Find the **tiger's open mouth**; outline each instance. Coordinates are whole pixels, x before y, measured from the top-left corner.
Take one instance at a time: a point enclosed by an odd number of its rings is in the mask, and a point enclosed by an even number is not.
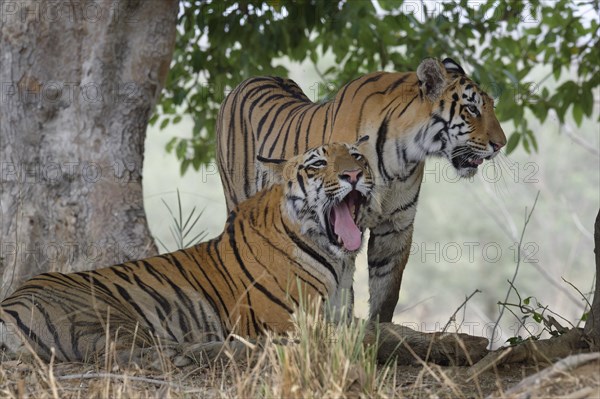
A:
[[[333,245],[342,246],[347,250],[352,252],[358,250],[362,243],[362,232],[356,223],[359,212],[361,206],[366,200],[362,193],[357,190],[353,190],[340,201],[334,204],[329,212],[328,222],[326,227],[328,236]]]
[[[459,173],[461,175],[471,176],[476,173],[477,167],[483,163],[484,159],[468,148],[469,147],[458,147],[453,150],[451,160],[452,164]],[[489,159],[490,157],[484,158]]]

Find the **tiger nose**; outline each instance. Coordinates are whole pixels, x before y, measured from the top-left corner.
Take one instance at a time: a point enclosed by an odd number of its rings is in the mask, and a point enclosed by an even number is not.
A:
[[[498,150],[504,146],[505,145],[501,144],[490,141],[491,142],[489,142],[494,152],[498,151]]]
[[[358,180],[362,175],[363,174],[362,170],[356,169],[352,170],[344,170],[340,175],[339,173],[339,178],[342,180],[348,181],[350,183],[354,185],[358,182]]]

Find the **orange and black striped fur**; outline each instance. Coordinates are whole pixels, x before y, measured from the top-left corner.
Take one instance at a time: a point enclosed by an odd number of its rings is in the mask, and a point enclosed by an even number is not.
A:
[[[368,164],[355,145],[332,144],[310,150],[287,161],[262,160],[278,173],[278,183],[242,202],[232,211],[222,234],[207,242],[175,252],[95,270],[68,274],[46,273],[30,279],[2,302],[0,310],[2,346],[12,354],[26,352],[28,344],[42,359],[49,360],[53,349],[58,361],[83,361],[104,352],[108,334],[127,355],[132,347],[148,347],[160,342],[174,344],[222,341],[232,332],[252,339],[267,330],[280,333],[291,329],[290,315],[302,300],[319,297],[330,300],[337,309],[342,309],[343,291],[351,290],[355,255],[361,245],[362,233],[354,223],[360,205],[370,194],[372,182]]]
[[[286,158],[302,152],[307,148],[335,141],[351,142],[364,135],[371,137],[363,150],[372,168],[376,187],[369,206],[362,209],[359,222],[370,230],[368,251],[370,304],[370,318],[391,321],[398,298],[402,274],[408,259],[418,198],[424,170],[424,161],[429,155],[446,157],[461,176],[472,176],[483,161],[495,157],[507,141],[493,110],[493,100],[466,76],[462,68],[453,60],[424,59],[415,72],[395,73],[377,72],[357,78],[340,89],[337,95],[329,102],[313,103],[292,80],[274,77],[257,77],[246,80],[230,93],[221,107],[217,125],[217,159],[229,209],[273,182],[255,160],[257,156]]]

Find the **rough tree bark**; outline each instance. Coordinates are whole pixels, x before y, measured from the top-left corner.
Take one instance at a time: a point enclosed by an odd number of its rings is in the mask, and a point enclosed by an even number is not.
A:
[[[595,290],[590,314],[585,326],[584,330],[588,337],[592,339],[593,350],[600,351],[600,211],[599,211],[595,221],[594,229],[595,255],[596,278],[595,283]]]
[[[175,40],[178,0],[147,1],[143,0],[60,2],[45,0],[23,0],[16,2],[2,2],[0,29],[0,247],[1,275],[0,300],[16,288],[20,282],[36,274],[51,270],[65,271],[82,270],[155,254],[156,249],[148,229],[143,207],[141,176],[145,133],[149,117],[167,74]]]

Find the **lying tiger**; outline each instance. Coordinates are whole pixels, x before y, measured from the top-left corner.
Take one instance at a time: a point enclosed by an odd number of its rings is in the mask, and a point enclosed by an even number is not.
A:
[[[27,353],[31,348],[45,361],[51,360],[53,348],[56,361],[86,361],[104,353],[108,334],[111,339],[118,337],[117,350],[126,358],[132,347],[150,347],[158,343],[199,343],[224,341],[231,332],[253,339],[266,331],[282,333],[291,329],[290,316],[302,301],[319,297],[328,299],[338,311],[348,304],[347,313],[352,315],[351,300],[344,301],[344,292],[351,289],[354,270],[354,258],[362,243],[362,230],[354,223],[360,207],[372,190],[372,172],[358,148],[361,140],[354,145],[340,144],[325,145],[285,161],[262,159],[279,177],[279,182],[244,201],[232,211],[221,235],[207,242],[175,252],[95,270],[68,274],[46,273],[30,279],[2,302],[0,310],[1,343],[8,352],[14,354]]]

